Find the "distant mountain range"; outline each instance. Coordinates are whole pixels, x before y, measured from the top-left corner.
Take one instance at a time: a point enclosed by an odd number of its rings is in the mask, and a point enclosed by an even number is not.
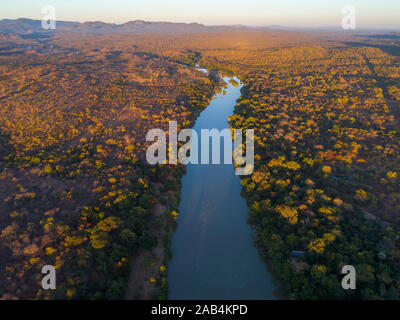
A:
[[[340,32],[344,30],[339,27],[323,27],[319,28],[303,27],[294,27],[274,25],[262,27],[252,27],[241,25],[211,26],[207,26],[197,23],[152,22],[140,20],[132,21],[121,24],[110,23],[106,23],[99,21],[79,23],[81,22],[57,21],[55,30],[46,30],[42,28],[42,21],[24,18],[18,19],[6,19],[0,20],[0,34],[3,34],[0,38],[16,36],[29,37],[44,36],[51,35],[55,33],[68,33],[105,34],[141,34],[145,33],[164,34],[181,34],[206,33],[255,30],[260,31],[273,30],[307,32],[311,31],[324,32]],[[351,32],[360,32],[369,33],[373,32],[382,33],[395,30],[360,29]]]
[[[106,23],[98,21],[82,23],[78,22],[56,21],[56,30],[46,30],[42,28],[42,21],[23,18],[14,20],[8,19],[0,20],[0,33],[12,35],[26,35],[50,33],[77,33],[100,34],[110,34],[114,33],[123,34],[137,34],[144,33],[167,34],[179,34],[202,33],[207,33],[240,30],[248,30],[249,28],[241,25],[229,26],[207,26],[197,23],[183,23],[161,22],[150,22],[139,20],[127,22],[122,24]]]

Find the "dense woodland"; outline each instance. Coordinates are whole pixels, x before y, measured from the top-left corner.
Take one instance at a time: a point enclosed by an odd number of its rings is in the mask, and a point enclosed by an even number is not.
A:
[[[189,127],[213,95],[215,84],[200,72],[184,66],[179,62],[139,49],[134,40],[125,44],[125,39],[92,39],[67,37],[49,42],[19,41],[2,43],[0,53],[0,121],[1,135],[0,190],[0,260],[1,271],[0,294],[3,298],[80,298],[113,299],[124,298],[131,265],[138,265],[136,286],[130,287],[129,294],[132,298],[157,298],[168,293],[165,280],[169,240],[176,216],[182,167],[166,166],[158,167],[148,166],[144,158],[146,132],[153,128],[167,129],[169,120],[177,120],[180,126]],[[41,269],[46,264],[55,265],[57,270],[57,290],[44,292],[40,289]]]
[[[204,109],[220,84],[190,67],[197,62],[208,68],[237,75],[245,84],[230,123],[232,128],[255,129],[255,169],[252,175],[242,178],[243,193],[249,205],[249,222],[256,232],[256,244],[262,256],[281,280],[286,297],[296,299],[400,299],[399,237],[400,215],[400,116],[400,75],[399,40],[393,39],[358,37],[353,35],[301,34],[286,32],[232,32],[226,33],[169,36],[153,35],[124,36],[120,35],[95,36],[62,34],[43,39],[0,36],[0,267],[2,271],[0,294],[1,298],[66,298],[73,299],[168,298],[167,266],[170,255],[169,244],[179,201],[180,179],[184,172],[183,166],[148,166],[144,158],[146,147],[145,134],[149,128],[167,128],[169,120],[176,120],[181,128],[192,126],[200,111]],[[41,267],[46,264],[55,265],[58,271],[57,290],[49,292],[40,289]],[[341,267],[347,264],[355,265],[357,272],[357,291],[341,289]],[[304,256],[292,257],[292,250],[306,251]]]
[[[399,132],[400,108],[398,93],[400,85],[400,58],[381,49],[379,45],[364,44],[346,46],[337,39],[335,44],[311,43],[307,46],[247,51],[241,55],[207,53],[204,63],[240,74],[246,85],[230,122],[231,128],[256,129],[255,170],[251,176],[242,178],[243,193],[249,202],[249,221],[256,231],[256,243],[265,259],[280,278],[287,297],[295,299],[400,299],[399,235],[400,215],[400,136]],[[341,269],[346,264],[355,265],[357,273],[357,290],[343,290],[341,286]],[[305,251],[305,257],[293,256],[291,251]],[[399,43],[391,44],[391,51],[399,53]]]

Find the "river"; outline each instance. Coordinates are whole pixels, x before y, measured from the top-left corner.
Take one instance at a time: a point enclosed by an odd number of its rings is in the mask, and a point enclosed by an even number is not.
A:
[[[233,164],[208,165],[202,164],[187,164],[187,174],[183,177],[177,229],[173,233],[171,246],[173,255],[168,268],[169,297],[173,300],[180,299],[276,299],[276,283],[268,271],[265,263],[261,261],[252,239],[253,232],[247,222],[248,210],[245,199],[240,196],[241,186],[239,177],[235,175]],[[195,124],[194,128],[200,138],[200,129],[220,129],[229,128],[228,121],[228,116],[232,115],[236,101],[241,95],[240,90],[243,85],[238,78],[225,77],[228,87],[224,89],[226,93],[218,93],[208,106],[200,115]],[[232,79],[240,83],[236,87],[227,81]]]

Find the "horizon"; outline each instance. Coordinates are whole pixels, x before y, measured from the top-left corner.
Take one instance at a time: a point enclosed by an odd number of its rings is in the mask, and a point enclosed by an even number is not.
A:
[[[42,20],[43,16],[41,9],[48,4],[56,8],[56,20],[60,21],[87,22],[101,21],[107,23],[121,24],[138,20],[156,22],[189,23],[197,23],[209,26],[240,25],[255,27],[278,26],[300,28],[332,28],[339,27],[343,16],[341,9],[347,5],[354,5],[356,9],[357,21],[357,28],[364,29],[400,29],[400,2],[393,0],[382,0],[382,2],[353,0],[353,1],[336,0],[329,3],[321,3],[311,0],[296,1],[292,0],[285,0],[279,3],[272,1],[249,0],[246,4],[235,1],[222,0],[215,3],[209,0],[203,1],[203,6],[199,7],[194,1],[188,1],[172,0],[167,3],[159,0],[153,0],[146,3],[138,3],[138,1],[117,0],[111,5],[105,0],[97,1],[91,0],[82,3],[77,0],[71,0],[66,3],[62,3],[58,0],[39,0],[34,2],[25,0],[16,0],[11,4],[0,3],[0,19],[13,19],[24,18],[38,20]]]
[[[200,22],[195,21],[189,22],[180,21],[158,20],[150,20],[136,19],[134,20],[130,20],[119,23],[113,22],[108,22],[100,20],[87,20],[83,21],[69,20],[56,20],[57,22],[78,23],[82,24],[87,23],[102,23],[106,24],[120,26],[132,22],[159,23],[184,24],[188,25],[195,24],[207,27],[242,27],[251,29],[274,28],[294,29],[307,30],[326,30],[346,32],[369,31],[381,31],[400,32],[400,27],[359,27],[354,30],[344,30],[339,26],[328,25],[324,26],[311,26],[289,25],[281,25],[277,24],[265,25],[257,25],[235,24],[223,24],[219,25],[211,24],[204,24]],[[29,17],[20,17],[16,18],[4,18],[0,19],[0,21],[13,21],[22,20],[41,21],[41,19],[37,19]]]

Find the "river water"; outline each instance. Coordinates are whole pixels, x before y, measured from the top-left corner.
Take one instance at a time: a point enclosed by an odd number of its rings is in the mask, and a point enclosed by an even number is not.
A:
[[[276,299],[276,286],[264,262],[261,261],[252,239],[253,232],[247,222],[248,209],[245,201],[240,194],[241,190],[240,179],[235,174],[233,164],[187,164],[187,174],[183,177],[181,193],[181,200],[177,222],[178,226],[172,237],[172,249],[173,257],[170,261],[168,271],[169,295],[170,299]],[[229,128],[227,116],[232,115],[236,101],[240,96],[240,90],[243,85],[237,78],[232,77],[240,84],[236,87],[229,83],[225,94],[221,93],[217,94],[206,109],[199,116],[194,127],[200,139],[200,129],[220,129]],[[233,79],[226,77],[225,81]]]

